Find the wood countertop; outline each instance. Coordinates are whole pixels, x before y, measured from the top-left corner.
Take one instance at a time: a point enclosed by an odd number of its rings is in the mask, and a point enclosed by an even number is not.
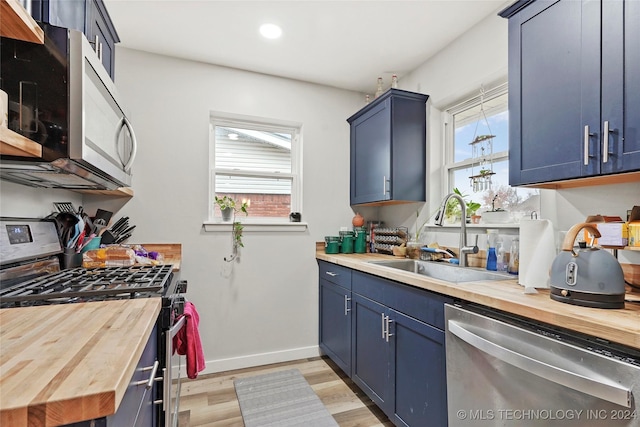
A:
[[[139,244],[150,252],[154,251],[162,254],[164,264],[173,264],[173,271],[180,271],[181,259],[182,245],[179,243],[152,243],[146,244]],[[128,246],[133,246],[136,244],[131,244]]]
[[[538,289],[538,294],[524,294],[524,287],[518,284],[516,280],[452,283],[409,272],[371,264],[367,261],[400,259],[388,255],[374,254],[325,254],[323,249],[316,251],[316,258],[332,263],[410,285],[518,315],[549,324],[594,336],[635,348],[640,350],[640,304],[627,302],[624,309],[601,309],[577,306],[552,300],[547,289]]]
[[[0,310],[0,426],[53,426],[102,417],[115,413],[130,382],[161,308],[161,298],[146,298],[4,309]]]

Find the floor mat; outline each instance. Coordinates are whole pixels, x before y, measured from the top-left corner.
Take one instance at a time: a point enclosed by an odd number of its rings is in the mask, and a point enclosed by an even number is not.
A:
[[[338,425],[313,390],[306,381],[298,369],[292,369],[252,377],[237,379],[234,383],[244,422],[246,427],[290,427],[294,426],[317,427],[337,427]]]

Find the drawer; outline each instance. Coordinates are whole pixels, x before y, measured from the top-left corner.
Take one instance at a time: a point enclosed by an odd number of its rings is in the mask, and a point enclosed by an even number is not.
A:
[[[352,281],[352,291],[365,297],[378,302],[394,310],[402,313],[442,330],[444,330],[444,304],[453,302],[452,298],[408,285],[360,272],[354,270]]]
[[[352,270],[348,268],[334,264],[319,260],[318,259],[319,271],[319,277],[332,283],[336,284],[345,288],[351,291],[351,274]]]

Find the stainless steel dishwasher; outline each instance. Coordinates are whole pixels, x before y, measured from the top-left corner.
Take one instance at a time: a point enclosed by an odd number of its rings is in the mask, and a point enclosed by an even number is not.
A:
[[[545,426],[615,426],[640,427],[640,352],[630,348],[615,345],[603,340],[559,330],[514,316],[473,305],[447,305],[445,307],[448,416],[449,426]]]

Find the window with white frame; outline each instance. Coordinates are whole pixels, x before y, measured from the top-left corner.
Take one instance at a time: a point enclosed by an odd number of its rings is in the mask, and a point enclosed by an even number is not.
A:
[[[479,94],[464,102],[446,109],[445,120],[446,137],[445,168],[449,192],[456,188],[467,198],[481,205],[481,211],[501,208],[519,216],[534,211],[539,212],[540,200],[539,190],[533,189],[510,187],[508,183],[509,171],[509,136],[508,87],[506,83],[489,90],[481,90]]]
[[[215,196],[230,196],[238,203],[246,202],[248,209],[248,220],[261,219],[276,221],[280,219],[288,219],[290,212],[301,212],[301,193],[300,172],[301,168],[300,143],[300,125],[285,122],[258,118],[211,113],[211,145],[210,174],[211,178],[210,191],[210,219],[221,218],[221,213],[214,201]],[[239,219],[243,221],[243,214]]]

